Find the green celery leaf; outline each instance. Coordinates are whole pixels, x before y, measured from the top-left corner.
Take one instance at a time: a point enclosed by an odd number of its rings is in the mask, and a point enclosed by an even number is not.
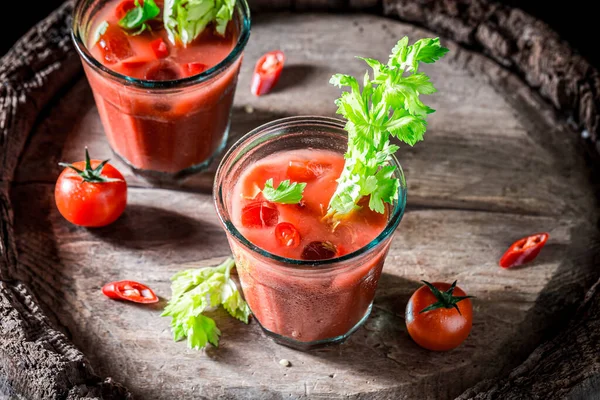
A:
[[[385,212],[385,203],[391,203],[398,198],[400,183],[394,176],[394,168],[387,164],[398,148],[390,143],[390,137],[394,136],[411,146],[422,139],[426,129],[426,116],[435,111],[421,101],[420,95],[432,94],[437,91],[426,74],[417,72],[420,62],[431,63],[445,55],[449,50],[440,45],[439,38],[424,38],[409,46],[409,38],[403,37],[394,47],[387,64],[371,58],[362,58],[373,71],[372,78],[368,71],[364,74],[362,91],[357,79],[349,75],[337,74],[332,76],[330,83],[338,87],[350,87],[349,92],[343,92],[336,101],[337,113],[348,119],[345,128],[348,133],[348,149],[345,155],[345,166],[338,181],[338,185],[329,205],[328,216],[345,215],[355,210],[362,197],[370,196],[369,207],[380,214]]]
[[[270,179],[265,182],[265,186],[262,192],[264,196],[268,201],[284,204],[298,204],[302,199],[303,192],[306,186],[306,183],[291,182],[290,180],[285,180],[280,183],[277,188],[273,188],[273,179]]]
[[[372,210],[383,214],[385,211],[385,207],[384,203],[392,203],[392,201],[398,198],[399,182],[398,180],[393,178],[393,174],[395,170],[395,166],[386,165],[379,170],[375,176],[376,181],[375,190],[370,193],[369,206]]]
[[[163,19],[164,19],[164,25],[167,30],[169,40],[174,44],[181,42],[185,47],[198,37],[210,23],[214,22],[217,33],[224,36],[229,22],[233,16],[235,5],[235,0],[165,0]]]
[[[188,318],[186,323],[187,333],[186,332],[188,346],[192,349],[199,350],[205,347],[209,343],[216,347],[218,346],[219,338],[221,333],[213,319],[202,315]]]
[[[226,311],[232,316],[240,320],[245,323],[248,323],[248,319],[250,314],[250,310],[246,302],[243,300],[241,295],[237,288],[236,283],[230,280],[223,286],[221,296],[223,300],[222,304]]]
[[[181,271],[172,277],[172,296],[164,310],[161,316],[171,317],[171,327],[175,342],[187,337],[188,347],[195,349],[202,349],[209,343],[218,347],[220,331],[217,327],[215,321],[202,314],[209,307],[217,307],[221,305],[234,317],[246,323],[250,314],[250,309],[241,296],[236,284],[230,277],[231,270],[235,265],[233,259],[229,258],[219,266]]]

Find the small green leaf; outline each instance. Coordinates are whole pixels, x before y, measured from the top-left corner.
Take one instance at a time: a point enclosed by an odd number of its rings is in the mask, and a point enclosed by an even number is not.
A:
[[[290,180],[285,180],[280,183],[277,188],[273,188],[273,179],[270,179],[265,182],[265,186],[262,192],[264,196],[268,201],[284,204],[298,204],[302,199],[303,192],[306,186],[306,183],[291,182]]]
[[[136,0],[134,8],[128,11],[126,15],[119,21],[119,25],[126,30],[131,31],[130,34],[134,35],[138,35],[150,28],[148,27],[147,22],[157,17],[160,13],[160,9],[156,4],[154,0],[144,0],[142,5]]]
[[[241,296],[236,284],[230,277],[231,270],[235,265],[233,259],[229,258],[219,266],[181,271],[172,277],[172,296],[161,315],[165,317],[171,317],[171,326],[174,340],[178,341],[187,337],[188,346],[193,349],[201,349],[210,344],[218,346],[220,331],[217,327],[215,321],[202,313],[209,307],[216,307],[221,305],[234,317],[246,323],[250,314],[250,309]]]
[[[169,40],[174,44],[181,42],[185,47],[199,36],[210,23],[214,22],[216,32],[222,36],[225,36],[227,25],[233,16],[236,0],[165,0],[163,16],[165,29],[167,30]]]

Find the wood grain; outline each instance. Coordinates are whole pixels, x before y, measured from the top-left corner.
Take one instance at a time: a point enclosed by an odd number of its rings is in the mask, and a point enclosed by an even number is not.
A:
[[[40,111],[66,83],[73,79],[79,69],[70,46],[68,16],[72,10],[70,4],[66,4],[24,36],[0,62],[0,171],[0,373],[2,385],[17,395],[32,399],[53,398],[128,398],[128,392],[110,379],[103,380],[94,374],[83,354],[68,341],[65,336],[53,328],[39,307],[35,298],[24,284],[10,279],[18,264],[14,243],[11,205],[8,194],[10,183],[23,147]]]
[[[590,290],[572,322],[558,335],[550,341],[545,342],[534,351],[523,364],[513,370],[507,377],[496,380],[486,380],[463,393],[457,400],[475,399],[479,400],[490,399],[519,400],[525,398],[550,398],[595,399],[600,391],[598,348],[600,348],[600,292],[600,280]]]
[[[488,55],[501,64],[514,71],[548,100],[561,112],[569,116],[573,125],[577,127],[592,151],[598,152],[597,138],[600,132],[600,99],[598,95],[600,87],[600,76],[597,69],[576,52],[555,32],[547,25],[517,8],[486,0],[382,0],[384,15],[398,17],[409,22],[423,25],[460,43]]]
[[[112,226],[91,231],[70,225],[55,211],[52,194],[58,161],[79,159],[86,144],[97,158],[110,156],[89,88],[84,80],[77,82],[50,111],[35,131],[22,157],[11,189],[19,263],[9,274],[33,288],[49,318],[89,357],[97,372],[122,382],[139,398],[362,398],[453,398],[481,380],[504,375],[524,361],[546,334],[559,328],[568,320],[599,273],[595,266],[599,249],[596,201],[575,135],[554,115],[553,109],[521,81],[486,58],[446,42],[452,55],[427,70],[440,90],[429,103],[439,111],[433,115],[425,141],[412,148],[403,148],[400,156],[409,184],[409,210],[399,229],[384,270],[371,319],[345,345],[303,354],[277,345],[263,336],[255,322],[247,326],[218,313],[214,316],[223,332],[222,347],[196,353],[171,340],[167,320],[159,317],[162,302],[155,309],[110,302],[97,294],[103,282],[120,279],[136,279],[152,286],[163,299],[169,296],[168,278],[178,270],[203,264],[215,264],[230,253],[209,196],[212,171],[186,181],[181,187],[152,188],[115,161],[132,187],[126,214]],[[359,74],[365,67],[348,54],[384,58],[397,39],[406,34],[412,37],[432,35],[423,29],[373,16],[300,15],[279,14],[256,17],[235,101],[231,141],[263,122],[283,116],[303,114],[333,115],[338,90],[325,83],[333,72]],[[473,334],[462,347],[445,354],[427,352],[414,345],[406,333],[402,314],[406,301],[421,279],[450,281],[457,278],[462,288],[477,296]],[[278,91],[257,99],[249,94],[249,78],[254,59],[272,47],[282,48],[289,60]],[[516,270],[502,270],[495,264],[501,253],[514,240],[533,231],[549,231],[552,239],[536,263]],[[277,364],[282,357],[293,362],[289,369]]]
[[[220,394],[231,399],[243,392],[247,398],[301,397],[305,394],[338,397],[378,394],[382,398],[416,398],[419,394],[437,398],[451,398],[482,379],[493,377],[517,365],[535,347],[546,330],[563,324],[596,276],[592,261],[599,247],[594,227],[586,221],[470,211],[430,210],[410,211],[402,222],[385,267],[371,320],[345,345],[317,352],[301,353],[284,348],[264,337],[255,322],[246,326],[218,312],[216,319],[224,333],[221,347],[204,353],[187,350],[184,343],[172,343],[167,320],[159,317],[161,305],[151,308],[114,303],[98,295],[102,281],[135,279],[152,286],[163,299],[169,296],[169,277],[179,270],[222,260],[230,252],[208,196],[196,193],[174,193],[152,189],[133,189],[127,214],[112,227],[89,231],[68,225],[53,208],[50,185],[29,185],[15,189],[15,198],[47,198],[48,205],[35,212],[17,213],[19,248],[24,255],[21,270],[31,274],[28,280],[49,312],[65,328],[78,348],[82,348],[99,371],[123,383],[139,397],[147,399],[172,398],[192,398],[195,392],[212,399]],[[426,352],[413,344],[406,334],[402,316],[404,305],[420,279],[443,280],[458,279],[463,288],[476,296],[476,319],[472,335],[464,345],[448,354]],[[549,229],[553,241],[535,264],[515,271],[500,270],[495,263],[505,244],[513,240],[515,232]],[[34,239],[44,225],[53,229],[56,246],[42,246]],[[292,361],[293,367],[284,369],[277,363],[282,357]],[[58,257],[60,263],[48,261]]]
[[[166,294],[166,277],[173,271],[202,261],[216,262],[224,249],[204,194],[213,179],[210,172],[187,182],[177,190],[149,190],[144,182],[128,176],[133,185],[132,206],[114,230],[93,232],[73,230],[55,214],[50,186],[59,170],[46,170],[49,162],[80,157],[81,145],[90,142],[103,154],[107,154],[88,88],[80,81],[59,106],[39,115],[58,90],[65,90],[80,66],[67,44],[69,3],[31,31],[0,63],[0,296],[0,381],[29,398],[127,398],[129,393],[109,379],[104,381],[92,373],[88,361],[51,326],[59,328],[90,354],[100,373],[121,376],[135,391],[151,398],[171,394],[178,398],[281,398],[288,389],[292,397],[331,398],[333,389],[340,397],[349,382],[349,398],[409,398],[423,390],[436,398],[447,398],[483,377],[502,376],[526,357],[541,337],[552,337],[504,379],[485,381],[464,393],[463,398],[510,398],[562,396],[576,398],[592,397],[598,388],[597,348],[600,311],[598,289],[593,289],[568,329],[552,338],[580,300],[584,290],[597,276],[597,206],[573,131],[562,123],[540,97],[549,98],[560,112],[571,116],[572,125],[587,129],[587,144],[595,144],[598,130],[598,73],[547,27],[522,12],[487,1],[442,0],[424,1],[387,0],[383,3],[384,13],[426,26],[491,57],[523,77],[534,90],[487,58],[453,47],[454,57],[446,61],[459,72],[442,71],[438,77],[457,79],[463,89],[478,81],[483,95],[472,106],[487,108],[473,120],[457,106],[466,95],[480,95],[469,90],[437,106],[441,125],[429,132],[428,148],[408,150],[403,164],[410,179],[410,209],[394,247],[393,265],[382,281],[373,318],[348,344],[316,354],[296,354],[266,341],[253,324],[247,327],[218,315],[219,325],[232,336],[225,336],[222,349],[199,355],[170,342],[164,330],[157,336],[132,338],[125,316],[108,314],[115,326],[98,321],[92,281],[108,266],[114,276],[148,270]],[[407,296],[422,276],[453,279],[456,264],[465,288],[482,298],[482,318],[469,341],[457,353],[469,357],[447,366],[432,374],[444,357],[411,348],[400,320]],[[334,107],[323,99],[337,96],[332,90],[313,96],[333,70],[312,70],[312,65],[324,65],[331,54],[352,73],[361,69],[329,46],[330,52],[312,52],[312,32],[303,31],[304,43],[285,50],[311,62],[287,68],[288,83],[268,98],[286,105],[281,107],[245,97],[240,88],[234,122],[234,137],[263,122],[285,115],[314,113],[331,115]],[[552,225],[557,243],[530,269],[499,277],[489,254],[511,241],[513,232]],[[323,1],[252,0],[253,9],[366,9],[378,12],[379,0]],[[148,378],[144,364],[132,364],[130,356],[115,362],[110,356],[125,352],[120,338],[132,349],[146,349],[163,342],[175,350],[161,355],[168,361]],[[365,40],[360,54],[384,52],[378,41],[377,23],[355,24],[355,46]],[[212,376],[214,365],[243,383],[208,387],[204,378]],[[37,117],[43,118],[22,158],[9,199],[13,171]],[[435,240],[451,249],[438,255],[432,247],[420,252],[421,240]],[[183,366],[189,379],[174,389],[168,378]],[[482,349],[468,346],[491,339],[490,352],[498,355],[490,362]],[[134,308],[131,314],[138,323],[156,318],[157,310],[142,314]],[[240,363],[237,350],[258,355],[258,362]],[[281,353],[294,362],[292,367],[276,374]],[[50,321],[43,314],[19,276],[33,288]],[[287,92],[307,98],[301,87],[310,89],[311,103],[296,102]],[[273,24],[278,30],[269,34],[267,44],[288,28]],[[386,372],[389,363],[402,379],[411,378],[407,384]],[[164,212],[172,203],[183,208],[177,212]],[[179,239],[165,246],[164,234]],[[319,372],[334,367],[336,371],[324,377]],[[462,371],[449,381],[448,370]],[[505,336],[511,338],[500,346],[495,340]],[[424,359],[429,368],[413,368]],[[518,171],[524,178],[507,182]],[[91,259],[90,265],[81,263],[81,255]],[[248,343],[258,343],[260,347],[247,350]],[[11,222],[14,205],[18,223]],[[41,207],[29,213],[33,201]],[[13,226],[18,232],[16,253]],[[420,32],[403,25],[411,35]],[[262,24],[276,19],[267,15]],[[478,336],[480,331],[496,339]],[[451,108],[452,115],[440,115]],[[106,350],[97,343],[109,343]]]

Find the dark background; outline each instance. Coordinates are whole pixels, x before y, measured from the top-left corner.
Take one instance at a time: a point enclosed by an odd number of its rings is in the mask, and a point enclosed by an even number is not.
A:
[[[544,21],[556,30],[559,34],[592,63],[600,67],[600,50],[593,42],[600,32],[600,28],[597,24],[599,18],[591,11],[590,7],[593,3],[586,0],[554,1],[501,0],[499,2],[518,7]],[[4,21],[8,23],[0,24],[0,55],[4,54],[20,36],[24,34],[29,28],[61,4],[63,0],[44,0],[35,2],[25,1],[10,1],[10,14],[18,16],[17,21]]]

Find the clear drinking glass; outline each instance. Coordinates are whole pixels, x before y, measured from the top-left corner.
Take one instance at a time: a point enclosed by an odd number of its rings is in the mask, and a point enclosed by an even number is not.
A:
[[[231,112],[238,75],[242,60],[242,54],[250,35],[250,14],[248,5],[245,0],[237,0],[233,21],[239,34],[236,45],[226,58],[215,66],[197,75],[169,81],[151,81],[129,77],[111,70],[94,58],[87,47],[88,39],[95,15],[106,4],[108,0],[78,0],[75,5],[72,29],[72,38],[81,57],[86,75],[93,92],[104,129],[113,152],[130,166],[137,173],[150,179],[161,181],[173,181],[207,168],[214,156],[224,148],[229,131]]]
[[[398,199],[390,206],[388,221],[383,231],[365,247],[341,257],[319,261],[309,261],[285,258],[268,252],[250,242],[241,234],[232,221],[230,213],[233,202],[237,201],[232,195],[232,190],[242,173],[254,163],[274,153],[300,149],[319,149],[332,150],[343,154],[347,147],[347,134],[342,121],[330,118],[307,116],[281,119],[261,126],[247,134],[231,147],[223,159],[216,174],[213,191],[216,209],[226,233],[235,259],[243,293],[256,319],[266,333],[279,343],[301,350],[306,350],[324,345],[342,342],[368,318],[384,262],[395,231],[403,215],[406,202],[406,184],[400,164],[394,156],[390,162],[396,169],[395,176],[401,183]]]

